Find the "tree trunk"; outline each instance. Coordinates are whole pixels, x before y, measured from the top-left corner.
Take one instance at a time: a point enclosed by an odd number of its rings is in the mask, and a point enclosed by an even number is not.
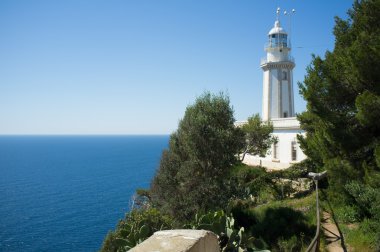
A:
[[[243,152],[243,155],[241,159],[239,160],[242,162],[243,162],[246,155],[249,151],[251,148],[250,146],[247,146],[246,150]]]

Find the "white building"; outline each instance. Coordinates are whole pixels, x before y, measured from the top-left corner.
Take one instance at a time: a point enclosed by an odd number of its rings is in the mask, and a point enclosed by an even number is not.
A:
[[[263,121],[269,120],[273,123],[274,129],[273,135],[277,137],[278,142],[272,146],[266,157],[262,158],[257,156],[246,155],[244,162],[250,165],[261,165],[270,169],[284,169],[289,167],[292,163],[296,163],[306,158],[305,154],[301,150],[297,141],[297,134],[305,134],[300,128],[299,122],[295,116],[294,107],[293,76],[293,70],[295,63],[290,54],[291,47],[288,39],[288,35],[281,26],[278,19],[268,34],[268,42],[265,47],[266,57],[261,60],[261,67],[263,70],[263,94],[262,117]]]

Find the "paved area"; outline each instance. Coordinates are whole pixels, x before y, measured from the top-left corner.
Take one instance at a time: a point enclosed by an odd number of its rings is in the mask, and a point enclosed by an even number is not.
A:
[[[337,227],[334,222],[334,221],[331,216],[330,213],[324,211],[323,214],[322,225],[322,229],[326,238],[326,242],[327,242],[325,249],[330,252],[342,252],[347,251],[342,248],[341,244],[342,238],[339,232]]]

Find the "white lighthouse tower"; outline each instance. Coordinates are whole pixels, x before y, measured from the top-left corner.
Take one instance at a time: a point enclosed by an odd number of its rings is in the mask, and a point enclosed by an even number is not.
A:
[[[280,9],[278,7],[277,12],[277,18],[272,29],[268,32],[268,41],[265,47],[266,57],[262,59],[260,65],[263,70],[263,97],[262,120],[273,124],[273,134],[277,140],[265,157],[247,155],[243,162],[249,165],[259,165],[271,169],[285,169],[292,165],[307,158],[300,148],[297,139],[297,134],[305,135],[305,132],[300,128],[300,124],[296,117],[294,109],[293,80],[293,70],[295,66],[294,60],[290,54],[291,49],[290,40],[287,33],[282,27],[279,20],[279,13]],[[238,125],[244,124],[246,122],[240,122]]]
[[[262,118],[265,122],[274,118],[281,118],[294,117],[293,79],[293,75],[292,71],[295,66],[294,60],[290,55],[291,48],[288,39],[288,35],[285,30],[281,26],[278,17],[272,29],[268,32],[268,42],[265,47],[266,57],[261,62],[261,67],[264,71],[263,76],[263,97]]]

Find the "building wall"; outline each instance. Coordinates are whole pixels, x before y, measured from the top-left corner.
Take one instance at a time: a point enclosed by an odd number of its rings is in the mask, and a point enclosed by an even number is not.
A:
[[[263,95],[262,99],[263,103],[262,105],[263,110],[263,114],[262,116],[265,121],[269,120],[270,116],[269,114],[270,110],[270,98],[269,93],[270,89],[269,84],[270,86],[269,77],[270,77],[269,72],[270,74],[269,70],[263,72]]]
[[[305,136],[306,133],[300,129],[298,119],[294,118],[285,118],[273,119],[271,120],[274,126],[273,135],[278,138],[277,158],[274,157],[274,144],[264,158],[257,156],[246,155],[244,162],[249,165],[260,165],[269,169],[279,170],[280,169],[285,169],[292,165],[292,164],[297,163],[305,159],[306,155],[302,151],[297,140],[297,135],[300,134]],[[295,142],[296,154],[296,160],[292,160],[292,142]]]
[[[291,117],[293,117],[295,116],[294,105],[294,101],[293,80],[293,71],[290,69],[288,69],[288,80],[290,84],[289,87],[289,102],[290,112],[289,116]]]
[[[285,112],[287,115],[286,117],[290,117],[290,111],[289,106],[290,108],[289,99],[289,93],[288,70],[286,69],[281,69],[280,75],[281,81],[281,90],[282,88],[281,95],[281,103],[282,101],[281,108],[282,108],[281,115],[278,117],[285,117],[284,115]],[[286,77],[288,78],[284,79],[283,78],[284,72],[287,76]]]
[[[268,48],[266,49],[267,53],[267,61],[270,62],[276,62],[285,61],[289,60],[289,48],[283,47],[282,47],[280,51],[278,47],[273,47],[275,48]]]
[[[262,107],[263,111],[263,120],[266,121],[272,118],[285,118],[294,116],[294,112],[292,78],[292,70],[288,66],[284,65],[284,66],[276,68],[266,68],[263,73],[263,103]],[[283,76],[286,75],[286,78]]]
[[[285,130],[274,130],[273,135],[277,137],[278,137],[278,154],[277,161],[280,162],[285,163],[289,163],[289,164],[301,161],[305,159],[306,157],[305,155],[300,148],[297,140],[297,136],[298,134],[305,135],[305,133],[300,130],[292,129],[293,130],[287,129],[289,130],[283,129]],[[296,152],[296,160],[292,160],[292,142],[295,142]],[[267,157],[268,158],[274,160],[273,153],[273,146],[271,152]]]
[[[279,86],[278,73],[277,69],[270,69],[270,90],[271,94],[270,99],[271,100],[270,107],[270,118],[277,118],[279,117],[280,109],[279,103],[280,103],[279,95],[280,93]]]

